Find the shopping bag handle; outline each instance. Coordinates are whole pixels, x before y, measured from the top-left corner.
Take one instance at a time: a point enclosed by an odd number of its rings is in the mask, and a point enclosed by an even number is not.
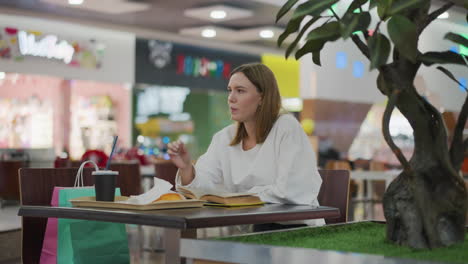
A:
[[[99,171],[99,168],[95,162],[91,160],[87,160],[81,164],[77,173],[75,179],[74,187],[84,187],[84,182],[83,171],[84,167],[87,163],[91,163],[94,165],[95,171]]]

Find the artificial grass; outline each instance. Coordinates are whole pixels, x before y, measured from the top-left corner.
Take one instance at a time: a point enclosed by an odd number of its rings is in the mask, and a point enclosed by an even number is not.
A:
[[[403,258],[458,263],[468,263],[468,234],[465,234],[465,239],[464,243],[444,248],[440,248],[429,250],[417,250],[406,247],[396,245],[385,240],[385,225],[371,222],[321,227],[317,228],[307,228],[290,231],[248,235],[233,237],[224,237],[219,239],[246,243],[263,244],[278,246],[283,246],[305,248],[309,248],[350,252],[354,252]]]

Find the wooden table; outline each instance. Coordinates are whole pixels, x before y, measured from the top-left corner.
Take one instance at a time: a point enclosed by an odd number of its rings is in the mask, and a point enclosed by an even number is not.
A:
[[[19,211],[18,215],[32,217],[49,217],[79,219],[99,221],[116,222],[131,224],[146,225],[160,227],[164,228],[164,246],[166,263],[180,263],[180,249],[181,237],[193,236],[193,232],[197,228],[216,227],[233,225],[252,224],[323,218],[335,218],[340,216],[339,209],[325,206],[316,207],[301,205],[264,204],[266,205],[252,207],[230,208],[209,207],[144,211],[103,209],[38,206],[22,206]]]

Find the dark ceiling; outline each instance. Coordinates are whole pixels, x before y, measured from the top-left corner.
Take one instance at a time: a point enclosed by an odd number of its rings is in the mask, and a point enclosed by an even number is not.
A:
[[[215,26],[220,26],[232,29],[242,29],[265,26],[271,26],[284,27],[286,23],[282,22],[275,24],[274,19],[279,8],[277,5],[248,0],[221,1],[217,0],[140,0],[135,2],[151,4],[151,8],[145,11],[121,14],[117,15],[59,6],[42,2],[38,0],[0,0],[0,7],[5,7],[42,13],[53,15],[60,17],[114,24],[118,25],[136,27],[143,29],[155,30],[176,33],[182,28],[193,27],[199,27],[214,24],[211,22],[184,16],[184,10],[189,8],[202,7],[210,5],[224,4],[229,6],[242,8],[250,10],[254,12],[253,16],[241,19],[236,19],[231,21],[217,22]],[[257,41],[253,44],[259,44],[274,47],[274,41]],[[87,0],[90,1],[100,1],[98,0]]]
[[[149,30],[154,30],[174,33],[178,33],[181,28],[198,27],[210,25],[214,25],[232,29],[244,29],[267,26],[285,27],[287,17],[275,25],[274,19],[279,8],[278,4],[287,1],[279,0],[260,1],[258,0],[233,0],[229,1],[209,0],[129,0],[132,2],[145,3],[151,5],[150,9],[143,11],[120,14],[117,15],[85,10],[50,4],[37,0],[0,0],[0,7],[9,8],[21,11],[28,11],[42,14],[51,15],[58,18],[71,18],[84,21],[117,25]],[[230,6],[247,9],[253,11],[254,15],[250,17],[215,23],[185,16],[184,9],[223,4]],[[461,7],[456,7],[452,9],[455,16],[451,15],[451,19],[456,24],[459,20],[465,23],[466,10]],[[271,40],[257,40],[259,41],[244,42],[242,43],[270,47],[276,47],[275,41]],[[434,3],[439,6],[447,1],[434,0]],[[100,0],[84,0],[87,1],[102,1]]]

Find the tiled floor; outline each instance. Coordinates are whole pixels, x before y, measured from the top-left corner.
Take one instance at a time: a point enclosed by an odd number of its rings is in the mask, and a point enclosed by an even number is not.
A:
[[[19,207],[19,205],[17,204],[5,204],[3,208],[0,207],[0,232],[14,229],[21,228],[21,219],[22,218],[17,215]]]
[[[130,255],[132,264],[163,263],[163,253],[157,250],[150,250],[161,246],[161,229],[152,227],[143,226],[140,230],[138,226],[132,225],[127,225],[127,230],[128,234]],[[18,205],[7,205],[0,209],[0,249],[2,244],[1,231],[16,229],[21,228],[21,219],[17,214],[19,207]],[[383,220],[383,212],[381,204],[372,204],[356,203],[349,209],[353,208],[351,219],[355,221],[369,219]],[[226,236],[250,232],[252,226],[247,225],[243,226],[236,226],[220,228],[214,228],[200,229],[197,234],[199,238],[215,237],[220,236]],[[21,259],[15,259],[7,261],[2,261],[2,255],[6,254],[0,251],[0,264],[19,264]],[[18,240],[16,247],[21,249],[20,240]]]
[[[20,251],[21,245],[20,238],[21,218],[17,215],[19,207],[18,203],[5,203],[4,207],[0,207],[0,264],[17,264],[21,263],[20,258]]]

